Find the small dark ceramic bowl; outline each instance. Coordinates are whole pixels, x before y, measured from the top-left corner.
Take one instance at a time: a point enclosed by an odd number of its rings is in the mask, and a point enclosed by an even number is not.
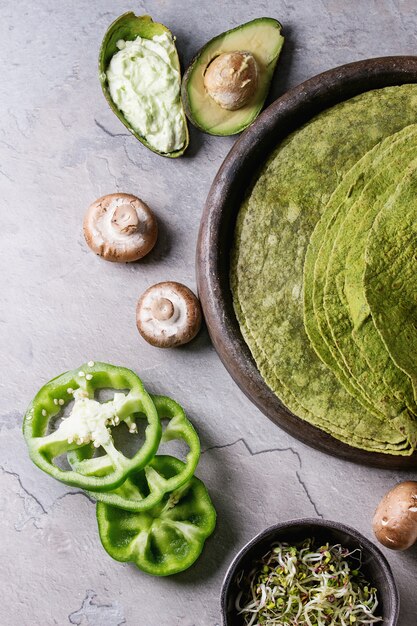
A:
[[[307,538],[313,538],[321,544],[328,542],[335,544],[339,543],[350,550],[360,548],[362,552],[362,570],[366,578],[378,591],[379,606],[377,614],[383,618],[381,625],[386,626],[396,626],[399,612],[399,595],[390,567],[384,555],[375,545],[355,530],[340,523],[318,519],[301,519],[277,524],[265,530],[256,536],[241,549],[231,564],[224,578],[221,595],[221,603],[223,622],[223,626],[242,626],[243,621],[237,614],[235,607],[235,600],[238,593],[237,578],[242,571],[249,572],[257,560],[267,553],[272,543],[278,540],[290,543],[299,542]]]

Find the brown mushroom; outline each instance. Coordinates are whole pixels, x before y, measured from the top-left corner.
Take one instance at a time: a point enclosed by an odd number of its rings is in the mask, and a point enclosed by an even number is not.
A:
[[[150,208],[141,200],[134,195],[123,193],[116,193],[103,196],[90,205],[84,217],[83,228],[85,239],[90,248],[97,254],[109,261],[118,262],[132,262],[140,259],[150,252],[156,243],[158,231],[157,222]]]
[[[221,107],[228,110],[236,110],[241,108],[251,99],[255,92],[258,84],[258,65],[253,55],[249,52],[238,51],[218,55],[208,66],[204,75],[204,86],[209,96]]]
[[[165,348],[177,346],[187,343],[196,336],[201,326],[202,318],[201,309],[199,301],[192,291],[183,284],[175,282],[161,282],[150,287],[143,293],[138,302],[136,312],[136,319],[138,331],[147,342],[156,347]]]
[[[384,495],[375,512],[373,520],[373,530],[378,540],[385,546],[394,550],[405,550],[411,547],[417,540],[417,482],[413,481],[406,481],[398,484]]]

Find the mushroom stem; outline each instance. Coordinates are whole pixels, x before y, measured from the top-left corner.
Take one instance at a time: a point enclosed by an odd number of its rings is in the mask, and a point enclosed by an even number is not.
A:
[[[200,303],[191,290],[183,284],[171,281],[165,281],[149,287],[140,297],[137,305],[136,318],[138,331],[147,342],[157,347],[164,348],[182,345],[192,340],[200,329],[202,319]]]
[[[164,321],[168,320],[172,318],[174,313],[174,306],[172,302],[167,298],[162,297],[153,301],[151,308],[151,311],[154,317],[159,321]]]
[[[119,233],[128,235],[132,234],[138,230],[139,220],[136,209],[130,204],[122,204],[117,206],[114,212],[113,216],[111,220],[112,227]]]
[[[83,228],[86,241],[90,248],[97,254],[109,261],[120,262],[132,262],[140,259],[150,252],[156,242],[158,230],[156,219],[149,207],[141,200],[132,194],[120,193],[114,193],[101,197],[89,206],[84,217]]]

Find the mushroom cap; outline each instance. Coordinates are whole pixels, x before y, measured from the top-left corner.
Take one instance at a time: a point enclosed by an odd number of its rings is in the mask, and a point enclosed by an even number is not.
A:
[[[150,252],[157,240],[158,230],[156,219],[149,207],[141,200],[134,195],[123,193],[115,193],[101,197],[89,206],[84,217],[83,228],[85,238],[88,245],[94,252],[108,261],[119,262],[132,262],[140,259]]]
[[[395,550],[405,550],[412,546],[417,540],[417,482],[413,481],[406,481],[398,484],[384,495],[377,508],[373,520],[373,530],[379,542],[388,548]]]
[[[195,337],[200,329],[202,321],[201,307],[198,299],[190,289],[181,283],[169,281],[153,285],[144,292],[139,299],[136,311],[136,320],[138,331],[147,342],[156,347],[165,348],[177,346],[187,343]]]
[[[244,106],[251,98],[255,93],[258,83],[258,65],[252,53],[244,51],[237,51],[221,54],[214,59],[207,67],[204,75],[204,86],[209,96],[221,107],[228,110],[237,110]]]

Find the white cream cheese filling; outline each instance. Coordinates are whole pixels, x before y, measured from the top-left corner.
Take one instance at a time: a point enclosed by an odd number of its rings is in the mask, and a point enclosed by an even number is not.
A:
[[[68,440],[68,443],[74,443],[81,445],[91,442],[97,447],[104,445],[112,441],[111,432],[109,426],[117,425],[120,421],[118,414],[126,402],[127,396],[122,393],[115,393],[113,400],[103,403],[97,401],[88,397],[88,395],[83,389],[77,389],[74,393],[74,404],[68,417],[62,420],[56,432],[57,436]]]
[[[146,139],[151,147],[163,153],[168,153],[182,148],[186,139],[186,123],[181,103],[180,90],[181,80],[174,40],[169,32],[149,39],[138,37],[132,41],[121,40],[116,43],[119,50],[112,58],[106,74],[111,98],[135,131]]]

